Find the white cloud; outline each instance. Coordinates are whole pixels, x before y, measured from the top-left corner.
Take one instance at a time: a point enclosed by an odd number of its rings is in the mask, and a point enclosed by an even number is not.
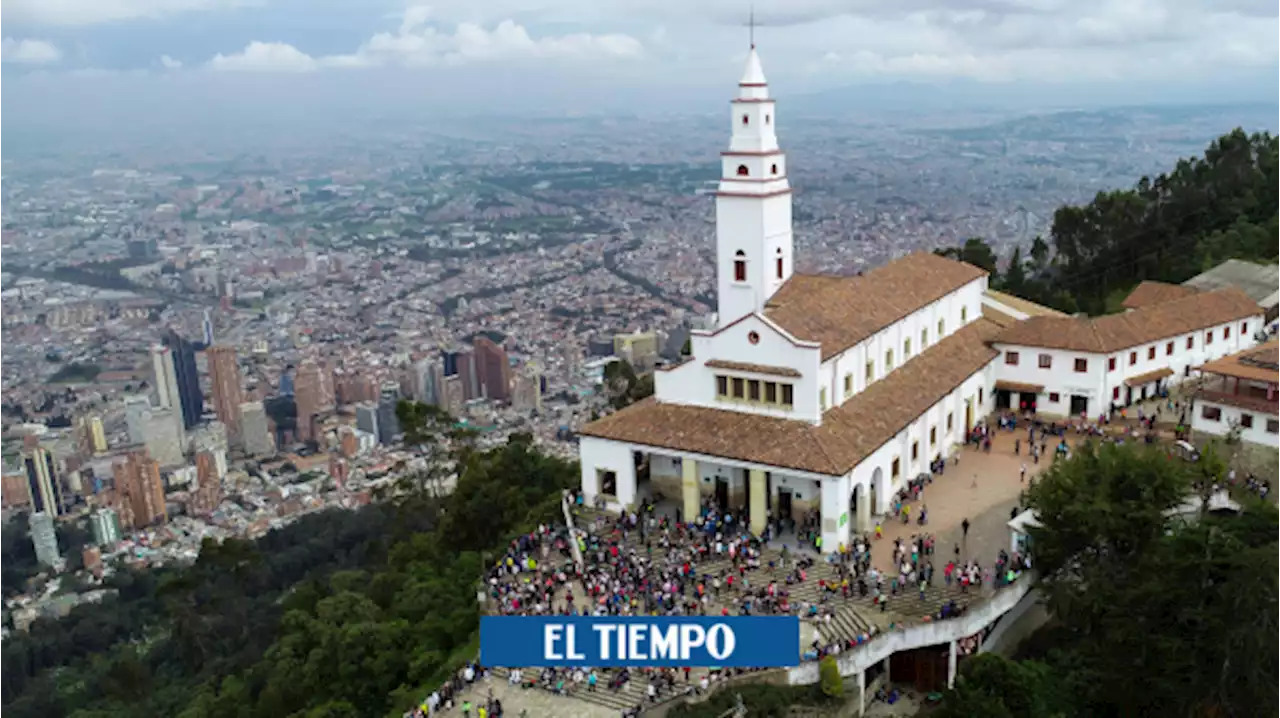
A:
[[[290,72],[308,72],[317,68],[318,64],[315,59],[286,43],[254,41],[247,46],[241,52],[230,55],[217,54],[209,63],[210,69],[221,71]]]
[[[165,69],[174,70],[182,68],[183,64],[181,61],[177,60],[166,54],[160,57],[160,63]]]
[[[155,19],[191,12],[225,9],[259,4],[260,0],[6,0],[3,4],[3,21],[46,26],[85,26],[139,19]]]
[[[1150,74],[1132,80],[1176,82],[1160,65],[1188,67],[1200,74],[1272,67],[1280,47],[1275,30],[1277,0],[935,0],[755,0],[756,33],[770,76],[783,77],[789,72],[827,73],[833,82],[865,76],[960,76],[984,79],[1041,79],[1046,69],[1056,77],[1080,80],[1112,78],[1138,66]],[[651,58],[682,65],[681,78],[703,67],[719,67],[727,46],[737,50],[746,40],[747,5],[740,0],[485,0],[434,0],[430,15],[439,22],[484,23],[508,16],[532,26],[546,22],[599,26],[666,28],[661,42],[649,42]],[[1217,65],[1191,60],[1195,55],[1214,58]]]
[[[22,64],[37,65],[55,63],[61,59],[62,53],[56,46],[49,42],[41,40],[29,39],[15,40],[11,38],[5,38],[0,45],[0,56],[4,61]]]
[[[254,42],[235,55],[217,55],[208,65],[213,70],[309,71],[324,67],[423,66],[455,65],[500,60],[555,59],[590,60],[638,57],[644,53],[644,46],[630,35],[575,33],[534,39],[524,27],[510,20],[500,22],[490,30],[474,23],[460,23],[452,34],[443,33],[428,24],[429,12],[425,7],[412,7],[406,10],[396,31],[376,34],[351,54],[314,57],[287,43]]]

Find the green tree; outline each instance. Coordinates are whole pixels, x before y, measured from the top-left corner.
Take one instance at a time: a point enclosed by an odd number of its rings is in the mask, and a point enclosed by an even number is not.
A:
[[[1084,716],[1178,715],[1183,716],[1276,715],[1278,665],[1276,608],[1280,587],[1275,570],[1279,524],[1274,506],[1251,503],[1240,516],[1203,515],[1184,520],[1175,511],[1206,473],[1197,463],[1178,461],[1157,447],[1084,443],[1069,460],[1057,462],[1028,492],[1028,505],[1036,511],[1041,525],[1030,532],[1033,550],[1048,608],[1062,625],[1065,648],[1089,678],[1074,683]]]
[[[987,653],[967,658],[963,663],[954,688],[945,694],[939,718],[1053,718],[1069,714],[1069,708],[1063,701],[1068,698],[1055,688],[1052,670],[1047,664],[1037,661],[1014,661],[994,653]]]
[[[843,698],[843,682],[838,664],[833,656],[825,656],[819,664],[820,678],[820,686],[823,694],[830,698]]]

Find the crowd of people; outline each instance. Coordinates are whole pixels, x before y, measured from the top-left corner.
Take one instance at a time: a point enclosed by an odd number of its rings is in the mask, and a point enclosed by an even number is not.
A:
[[[547,524],[512,540],[485,573],[490,610],[501,615],[656,615],[667,616],[744,615],[796,615],[820,628],[830,625],[843,603],[866,598],[880,611],[919,616],[921,620],[943,620],[963,615],[965,607],[953,599],[927,603],[929,586],[959,585],[961,594],[1011,582],[1026,565],[1023,557],[1004,554],[990,567],[961,558],[958,543],[949,557],[940,557],[936,538],[926,532],[894,540],[892,570],[879,569],[872,560],[872,543],[883,535],[879,525],[874,534],[855,534],[850,542],[823,556],[816,513],[791,523],[770,520],[763,536],[752,535],[741,511],[726,510],[707,499],[691,522],[673,520],[650,501],[619,515],[585,511],[583,495],[572,491],[566,496],[577,516],[575,529]],[[584,667],[529,672],[514,670],[507,676],[510,685],[565,695],[604,691],[644,697],[632,710],[684,693],[710,690],[735,671],[692,675],[688,669],[598,669]],[[473,663],[422,702],[417,714],[432,714],[458,707],[458,695],[485,670]],[[908,481],[890,505],[896,514],[909,522],[912,503],[919,504],[916,516],[922,526],[928,521],[923,496],[935,477],[932,472]],[[812,659],[852,649],[876,636],[879,629],[869,626],[857,635],[819,638],[802,657]],[[482,707],[463,703],[464,714],[499,718],[502,708],[488,700]],[[794,541],[773,552],[768,543],[794,531]],[[794,595],[802,587],[817,587],[803,592],[804,601]],[[1034,436],[1049,435],[1046,430],[1033,427]],[[641,691],[627,688],[638,681]]]

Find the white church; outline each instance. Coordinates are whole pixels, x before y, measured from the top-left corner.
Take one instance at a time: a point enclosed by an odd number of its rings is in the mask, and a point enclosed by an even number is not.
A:
[[[648,481],[650,492],[682,500],[684,518],[696,515],[704,498],[749,510],[752,531],[762,532],[767,515],[799,518],[808,511],[820,510],[823,550],[832,552],[849,541],[851,531],[868,531],[904,484],[959,447],[970,428],[998,407],[1032,405],[1041,415],[1098,415],[1190,375],[1194,366],[1252,347],[1264,310],[1237,289],[1214,290],[1095,319],[1074,318],[989,289],[985,270],[929,253],[915,253],[855,277],[793,274],[792,192],[786,160],[776,137],[777,110],[753,45],[731,109],[731,136],[716,197],[716,245],[719,311],[715,330],[692,332],[690,358],[656,370],[654,396],[587,425],[579,434],[584,497],[618,511],[634,506],[642,495],[638,482]]]

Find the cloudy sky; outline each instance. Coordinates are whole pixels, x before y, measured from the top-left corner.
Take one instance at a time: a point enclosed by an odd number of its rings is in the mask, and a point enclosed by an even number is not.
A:
[[[375,104],[413,101],[480,111],[589,110],[593,103],[621,108],[674,107],[735,80],[747,45],[748,0],[446,0],[423,5],[387,0],[5,0],[2,4],[4,97],[12,113],[75,107],[105,113],[205,102],[261,105],[291,102],[318,108],[358,101]],[[1003,88],[1012,95],[1055,86],[1097,88],[1100,96],[1125,97],[1191,88],[1196,99],[1237,100],[1256,92],[1275,97],[1278,53],[1276,0],[756,0],[757,37],[767,73],[780,94],[901,81],[945,86]]]

